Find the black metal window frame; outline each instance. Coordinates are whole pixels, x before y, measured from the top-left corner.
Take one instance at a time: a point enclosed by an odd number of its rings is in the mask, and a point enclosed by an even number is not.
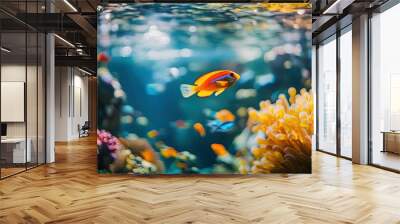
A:
[[[340,57],[340,37],[346,33],[351,31],[351,23],[341,29],[338,25],[336,28],[336,32],[333,34],[320,41],[316,45],[316,51],[315,53],[316,57],[315,61],[316,65],[315,73],[316,72],[315,78],[316,86],[316,109],[315,113],[316,119],[316,151],[322,152],[328,154],[349,160],[352,160],[352,158],[342,155],[341,150],[341,128],[340,107],[341,99],[340,94],[341,96],[340,85],[341,71],[340,62],[341,58]],[[321,90],[319,84],[319,70],[320,66],[319,53],[319,48],[322,43],[327,43],[331,41],[336,41],[336,58],[335,62],[336,66],[336,149],[335,153],[329,152],[325,150],[320,148],[319,139],[319,130],[320,132],[319,123],[319,109],[320,111],[319,102],[319,94]]]
[[[341,143],[340,134],[341,131],[340,114],[340,91],[340,36],[343,35],[351,24],[350,24],[343,28],[336,27],[337,32],[321,40],[316,45],[316,53],[315,51],[316,59],[316,71],[315,79],[316,85],[316,109],[315,113],[316,119],[316,150],[325,153],[338,157],[350,160],[352,159],[341,154],[340,141]],[[337,77],[336,82],[337,87],[336,98],[336,120],[337,124],[336,137],[336,153],[332,153],[319,148],[319,106],[318,102],[319,98],[319,58],[318,51],[320,44],[332,37],[334,35],[336,35],[335,39],[337,51],[336,52]],[[368,17],[367,44],[368,48],[367,59],[367,65],[368,93],[367,97],[368,117],[368,133],[367,142],[368,140],[367,164],[375,167],[393,172],[400,173],[400,170],[395,169],[378,164],[374,164],[373,159],[372,125],[372,95],[373,91],[372,86],[372,63],[371,59],[372,57],[372,27],[371,22],[374,13],[382,13],[400,3],[400,0],[390,0],[377,8],[371,9],[367,11]]]

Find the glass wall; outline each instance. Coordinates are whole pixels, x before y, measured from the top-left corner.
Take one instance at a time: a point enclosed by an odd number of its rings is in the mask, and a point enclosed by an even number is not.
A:
[[[0,149],[1,151],[1,173],[2,177],[8,176],[26,170],[26,162],[30,162],[30,151],[26,152],[26,116],[25,118],[26,78],[27,70],[26,63],[27,56],[26,41],[26,34],[23,30],[19,30],[11,32],[3,32],[2,29],[1,36],[1,87],[1,103],[0,107],[1,113],[1,123],[2,129]]]
[[[44,1],[0,1],[0,7],[10,13],[0,12],[0,45],[1,49],[0,66],[1,95],[0,100],[1,141],[0,148],[0,178],[4,178],[37,166],[45,162],[45,71],[44,67],[45,63],[45,34],[23,22],[26,12],[31,13],[37,13],[43,10]]]
[[[370,107],[371,109],[370,114],[371,126],[370,134],[372,145],[370,156],[372,164],[396,170],[400,170],[400,102],[399,98],[400,92],[400,66],[398,54],[400,51],[399,39],[400,41],[400,34],[396,28],[400,19],[400,3],[384,12],[374,15],[371,20],[371,69],[371,81],[370,85],[371,89]]]
[[[337,130],[336,119],[336,75],[337,77],[336,68],[336,38],[334,35],[324,43],[320,44],[318,50],[318,122],[318,149],[324,151],[331,153],[336,153],[337,144],[336,137]]]
[[[340,60],[340,123],[340,154],[345,157],[352,158],[352,37],[351,26],[350,26],[343,31],[340,37]]]

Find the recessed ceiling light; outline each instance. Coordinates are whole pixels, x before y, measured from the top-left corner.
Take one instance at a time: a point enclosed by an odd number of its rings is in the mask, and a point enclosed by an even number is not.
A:
[[[2,52],[3,51],[7,53],[10,53],[12,51],[6,48],[2,47],[0,48]]]
[[[79,70],[84,73],[90,76],[94,75],[93,74],[85,70],[78,67],[78,71]]]
[[[79,12],[78,11],[68,0],[63,0],[65,3],[66,4],[75,12]]]
[[[74,45],[70,42],[60,36],[56,34],[53,35],[63,42],[73,48],[75,48],[75,45]]]

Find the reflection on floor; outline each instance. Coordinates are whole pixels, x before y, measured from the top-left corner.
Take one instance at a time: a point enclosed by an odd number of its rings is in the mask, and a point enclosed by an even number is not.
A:
[[[9,165],[2,164],[3,167],[1,169],[1,178],[5,178],[5,177],[13,175],[26,170],[37,166],[37,164],[35,163],[27,163],[25,168],[25,164],[17,164],[19,165],[11,164],[7,164]]]
[[[14,174],[25,170],[25,166],[24,168],[20,168],[18,167],[16,168],[1,168],[1,177],[3,178]]]
[[[400,155],[398,154],[393,153],[389,152],[383,152],[376,150],[373,155],[373,164],[375,164],[393,169],[398,170],[400,171]]]
[[[400,219],[400,200],[393,200],[400,197],[400,175],[395,173],[373,167],[353,164],[349,161],[319,152],[313,152],[313,174],[248,176],[206,177],[197,176],[191,177],[137,177],[125,175],[99,175],[96,171],[96,139],[91,137],[67,144],[56,144],[56,163],[42,166],[0,181],[0,223],[177,223],[344,223],[398,223]]]

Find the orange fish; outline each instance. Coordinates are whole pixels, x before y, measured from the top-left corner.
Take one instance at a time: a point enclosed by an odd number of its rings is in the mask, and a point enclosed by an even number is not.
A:
[[[220,70],[212,72],[203,75],[197,79],[195,81],[194,85],[182,84],[180,88],[183,97],[187,98],[197,93],[197,96],[202,97],[207,97],[215,93],[215,97],[216,96],[220,95],[224,90],[233,85],[236,81],[240,79],[240,75],[232,71],[228,70]]]
[[[175,149],[171,147],[166,147],[168,148],[161,149],[161,155],[166,158],[176,157],[178,153]]]
[[[142,158],[147,161],[151,162],[154,161],[155,156],[153,151],[149,150],[150,149],[146,149],[140,154],[142,154]]]
[[[204,126],[200,123],[195,123],[193,126],[194,129],[198,132],[200,136],[204,137],[206,134],[206,132]]]
[[[224,156],[229,154],[229,153],[226,149],[222,144],[218,144],[214,143],[215,144],[211,144],[211,147],[215,154],[219,156]]]
[[[215,118],[221,121],[222,122],[226,122],[233,121],[235,120],[235,116],[228,110],[224,109],[219,111],[215,114]]]
[[[160,133],[156,130],[152,130],[148,132],[147,131],[147,136],[150,138],[154,138],[158,136],[159,134]]]

